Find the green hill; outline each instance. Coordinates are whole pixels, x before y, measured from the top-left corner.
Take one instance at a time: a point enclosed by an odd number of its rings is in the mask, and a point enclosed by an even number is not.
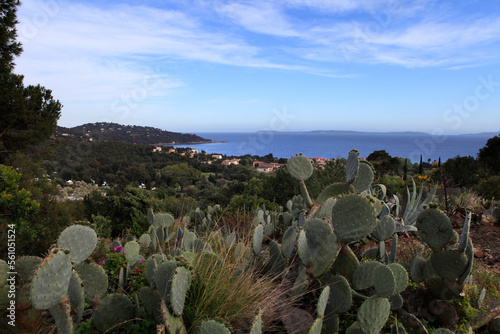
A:
[[[101,123],[89,123],[70,128],[58,126],[55,133],[56,138],[86,139],[92,141],[111,141],[151,145],[160,144],[182,144],[212,142],[211,140],[203,138],[194,134],[186,134],[167,131],[152,127],[129,125],[123,125],[115,123],[99,122]]]

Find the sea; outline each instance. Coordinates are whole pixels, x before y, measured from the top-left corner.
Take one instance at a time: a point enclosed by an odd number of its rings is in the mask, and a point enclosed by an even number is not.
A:
[[[195,148],[206,153],[234,156],[252,155],[263,156],[270,154],[279,158],[289,158],[294,155],[301,153],[308,157],[335,158],[346,158],[351,149],[357,149],[360,153],[360,157],[366,157],[371,153],[378,150],[384,150],[393,157],[407,158],[413,162],[420,162],[420,155],[424,161],[436,161],[440,158],[442,162],[457,156],[469,156],[476,157],[480,149],[484,147],[488,139],[498,134],[488,133],[465,135],[436,135],[409,132],[395,133],[353,132],[347,131],[337,132],[323,131],[303,132],[285,132],[261,131],[250,133],[229,133],[211,132],[195,133],[204,138],[216,141],[211,143],[174,145],[174,146]]]

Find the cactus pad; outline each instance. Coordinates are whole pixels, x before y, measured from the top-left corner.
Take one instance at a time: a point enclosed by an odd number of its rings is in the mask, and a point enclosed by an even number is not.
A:
[[[155,276],[155,285],[159,292],[161,297],[168,300],[170,296],[170,292],[172,280],[173,277],[177,268],[177,263],[175,260],[172,260],[161,263],[156,271]]]
[[[316,319],[311,327],[307,333],[308,334],[321,334],[323,326],[323,318],[320,317]]]
[[[352,323],[351,326],[348,327],[345,333],[348,334],[365,334],[365,333],[361,328],[358,321],[356,321]]]
[[[357,317],[359,325],[363,332],[367,334],[375,334],[379,333],[387,320],[389,316],[390,310],[390,304],[388,299],[379,297],[375,295],[369,298],[363,302],[359,309]]]
[[[379,268],[385,266],[381,263],[376,261],[370,261],[361,264],[354,272],[352,276],[352,282],[354,290],[361,290],[366,289],[374,285],[374,278],[376,275]]]
[[[187,332],[181,317],[177,317],[171,314],[164,300],[160,301],[160,312],[162,320],[167,330],[166,333],[171,334],[186,334]]]
[[[260,224],[256,226],[254,231],[252,245],[254,254],[257,256],[260,254],[262,245],[264,228],[262,224]]]
[[[139,254],[140,248],[140,244],[135,241],[130,241],[125,244],[124,249],[125,259],[126,257],[127,261],[131,261]]]
[[[386,215],[379,220],[377,225],[373,231],[371,235],[377,240],[382,241],[384,241],[392,237],[396,229],[396,225],[394,220],[391,216],[387,215]]]
[[[148,222],[151,226],[154,222],[154,216],[155,216],[153,211],[154,210],[150,208],[149,210],[148,208],[147,217]]]
[[[231,334],[231,332],[227,329],[225,325],[221,323],[214,320],[208,320],[210,321],[205,321],[199,326],[195,332],[197,334]]]
[[[410,263],[410,276],[413,281],[417,283],[420,283],[424,281],[424,269],[426,265],[426,261],[423,257],[419,256],[415,256]]]
[[[331,275],[330,271],[321,278],[322,283],[330,287],[330,293],[327,310],[327,314],[334,313],[339,314],[347,312],[351,308],[352,304],[352,296],[351,289],[349,283],[345,277],[338,275]]]
[[[282,253],[283,257],[287,258],[291,256],[292,253],[295,246],[295,243],[297,235],[295,228],[291,226],[289,226],[283,235],[282,240]]]
[[[370,186],[373,181],[374,177],[373,169],[372,168],[370,164],[365,161],[361,161],[359,164],[358,169],[353,185],[357,193],[358,192],[362,192],[369,189]]]
[[[306,180],[312,175],[313,169],[312,164],[306,156],[301,154],[293,156],[289,159],[287,165],[287,169],[290,175],[297,180]]]
[[[73,225],[66,228],[60,235],[57,242],[57,247],[60,248],[70,249],[70,256],[76,265],[80,263],[89,257],[94,250],[97,244],[97,234],[92,228],[80,225]]]
[[[448,280],[456,280],[465,272],[468,263],[468,259],[466,255],[459,253],[451,251],[442,251],[437,253],[433,253],[431,256],[430,261],[435,272],[442,278]]]
[[[326,286],[323,290],[318,300],[316,313],[317,312],[317,317],[323,318],[325,314],[325,310],[330,296],[330,287]]]
[[[354,253],[351,248],[347,245],[343,245],[332,268],[335,272],[345,277],[350,281],[352,280],[352,276],[354,272],[360,265],[359,261]]]
[[[93,312],[92,316],[92,320],[95,326],[99,331],[104,332],[123,322],[133,319],[134,313],[134,307],[128,296],[121,294],[110,294],[101,299],[97,307]]]
[[[390,297],[389,298],[390,306],[391,310],[395,311],[401,309],[402,305],[403,307],[403,302],[404,302],[402,297],[400,294],[396,294]]]
[[[82,263],[75,267],[75,270],[84,284],[84,288],[85,298],[88,302],[93,303],[97,303],[106,292],[108,287],[108,277],[106,273],[102,267],[96,264],[92,263]]]
[[[474,260],[474,249],[472,241],[469,237],[467,243],[467,245],[465,249],[465,255],[466,255],[468,259],[468,263],[466,268],[464,272],[460,277],[458,281],[461,285],[465,281],[472,271],[473,264]]]
[[[197,237],[195,232],[189,231],[190,230],[185,230],[183,235],[182,242],[182,246],[183,250],[189,251],[193,249],[194,245],[194,243]]]
[[[78,275],[74,269],[73,271],[68,290],[68,294],[70,303],[71,311],[74,312],[72,319],[73,324],[78,324],[83,316],[85,297],[84,293],[83,282]]]
[[[454,237],[453,230],[451,223],[447,216],[442,212],[435,209],[428,209],[419,214],[417,218],[416,225],[419,234],[423,241],[427,243],[432,250],[436,251],[448,245],[453,238]]]
[[[250,334],[261,334],[262,332],[262,312],[259,313],[259,314],[255,316],[252,326],[251,331],[250,329]]]
[[[176,272],[173,277],[171,287],[171,304],[174,315],[181,316],[183,311],[185,302],[187,295],[191,282],[191,272],[183,267],[178,267]]]
[[[307,273],[307,267],[306,267],[302,265],[299,268],[298,275],[291,290],[291,294],[294,296],[297,296],[301,294],[309,287],[310,283],[309,277]]]
[[[332,198],[329,198],[325,201],[323,203],[315,215],[316,218],[322,218],[326,219],[331,220],[333,207],[336,203],[337,199],[330,197]]]
[[[146,234],[141,235],[141,237],[139,239],[139,243],[145,246],[149,246],[151,244],[152,240],[150,235],[145,233]]]
[[[364,196],[358,195],[350,195],[338,199],[332,211],[332,221],[335,233],[338,239],[342,243],[348,243],[356,241],[370,234],[376,226],[377,222],[373,206]]]
[[[63,302],[56,304],[52,306],[48,309],[50,313],[54,319],[58,329],[58,333],[63,334],[73,334],[73,323],[70,315],[71,311],[69,298],[67,296]]]
[[[31,287],[31,301],[34,308],[40,310],[48,309],[50,307],[61,302],[65,299],[72,273],[72,268],[70,256],[66,254],[67,250],[53,249],[48,257],[44,259],[36,271]]]
[[[332,265],[338,253],[339,248],[337,243],[337,239],[331,227],[326,221],[319,219],[312,219],[305,222],[304,228],[300,233],[298,243],[298,251],[303,264],[310,267],[310,271],[313,276],[318,277],[324,274]]]
[[[395,293],[398,294],[405,290],[407,286],[408,282],[408,274],[406,270],[402,265],[396,263],[392,263],[387,265],[387,266],[393,273],[396,282]]]
[[[348,157],[346,163],[346,183],[351,184],[354,182],[356,176],[358,171],[359,161],[359,152],[354,149],[349,152]]]
[[[378,296],[388,298],[396,293],[397,293],[397,283],[396,278],[393,271],[387,265],[382,265],[376,269],[374,280],[374,286]]]
[[[154,226],[158,227],[167,228],[173,225],[174,223],[174,219],[170,214],[166,213],[161,213],[163,214],[158,214],[154,215],[154,219],[153,222]]]
[[[443,328],[439,328],[435,330],[434,329],[434,334],[453,334],[455,333],[449,330],[450,329]]]
[[[344,183],[333,183],[325,188],[320,194],[316,200],[317,203],[323,203],[329,198],[335,198],[340,196],[341,195],[351,194],[355,192],[355,191],[354,187],[350,184]]]

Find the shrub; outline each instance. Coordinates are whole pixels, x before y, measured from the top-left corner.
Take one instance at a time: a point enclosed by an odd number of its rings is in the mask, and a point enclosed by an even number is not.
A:
[[[496,198],[496,199],[500,198],[500,176],[490,176],[490,177],[479,182],[478,186],[477,184],[476,190],[478,194],[488,199],[491,199]]]

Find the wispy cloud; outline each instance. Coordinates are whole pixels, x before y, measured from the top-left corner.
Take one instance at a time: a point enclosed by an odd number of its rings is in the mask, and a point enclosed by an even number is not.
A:
[[[96,115],[107,115],[121,108],[133,94],[146,90],[147,94],[131,102],[129,110],[165,110],[166,98],[189,90],[193,79],[181,72],[185,68],[194,68],[198,73],[203,72],[202,66],[225,65],[220,68],[243,69],[259,74],[284,71],[308,74],[313,77],[358,78],[355,64],[390,65],[397,68],[445,68],[458,70],[497,62],[500,49],[500,15],[498,11],[481,9],[469,15],[466,4],[448,1],[428,0],[413,1],[399,0],[254,0],[174,0],[167,2],[153,0],[137,2],[132,0],[115,0],[107,2],[84,0],[24,0],[19,11],[19,37],[26,50],[18,60],[16,71],[25,74],[27,83],[42,83],[53,90],[55,95],[64,102],[66,109],[79,110],[84,113],[83,103],[93,106]],[[152,80],[157,83],[144,88],[144,83]]]

